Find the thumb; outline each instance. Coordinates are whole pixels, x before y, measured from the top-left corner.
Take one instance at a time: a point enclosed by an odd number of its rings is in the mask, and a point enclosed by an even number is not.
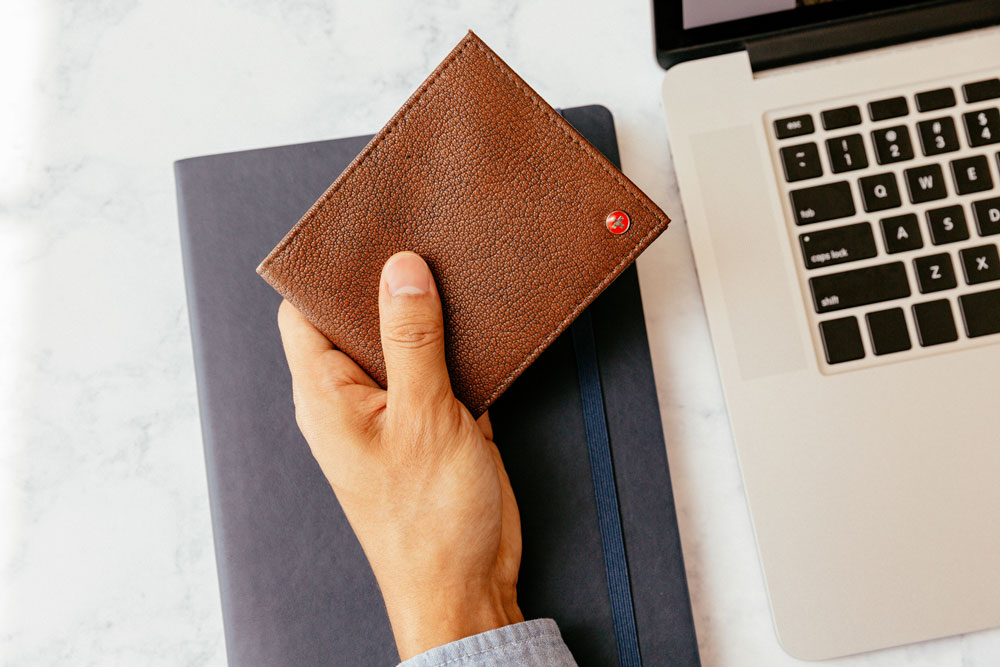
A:
[[[450,394],[451,390],[445,358],[443,324],[441,302],[429,268],[420,256],[411,252],[401,252],[392,256],[383,268],[379,292],[380,325],[381,339],[386,368],[389,404],[401,402],[411,405],[429,400],[438,400]]]

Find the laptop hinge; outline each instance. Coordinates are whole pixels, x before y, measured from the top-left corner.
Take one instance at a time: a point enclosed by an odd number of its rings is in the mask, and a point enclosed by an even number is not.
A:
[[[956,2],[942,2],[905,9],[880,12],[806,28],[798,28],[747,41],[746,46],[753,70],[758,71],[893,45],[900,43],[1000,24],[1000,2],[985,2],[981,0],[963,0]]]

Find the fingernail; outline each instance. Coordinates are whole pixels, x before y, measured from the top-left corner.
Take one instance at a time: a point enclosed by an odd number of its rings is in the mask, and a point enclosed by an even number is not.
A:
[[[421,257],[413,253],[406,252],[397,254],[390,258],[384,269],[384,277],[390,296],[409,295],[423,295],[430,291],[431,274],[426,264]]]

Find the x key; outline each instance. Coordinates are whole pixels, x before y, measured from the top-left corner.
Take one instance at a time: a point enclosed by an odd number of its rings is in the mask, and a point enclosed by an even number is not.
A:
[[[964,249],[961,252],[962,263],[967,283],[971,285],[1000,279],[1000,257],[994,244],[987,245]]]

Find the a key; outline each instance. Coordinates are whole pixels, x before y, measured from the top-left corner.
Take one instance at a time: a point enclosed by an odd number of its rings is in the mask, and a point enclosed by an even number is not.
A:
[[[930,232],[932,242],[935,246],[969,239],[969,233],[963,208],[959,204],[936,209],[931,209],[926,212],[926,217]]]
[[[862,120],[860,109],[855,105],[823,111],[821,115],[822,124],[825,130],[834,130],[860,124]]]
[[[1000,98],[1000,77],[971,83],[963,86],[963,92],[964,98],[967,103],[973,103],[996,98]]]
[[[920,293],[930,293],[956,287],[957,283],[951,259],[949,253],[941,253],[914,259],[913,263]]]
[[[910,200],[914,204],[945,198],[947,194],[943,174],[940,166],[936,164],[930,164],[905,170],[904,174]]]
[[[905,297],[911,294],[903,262],[895,262],[814,277],[809,282],[816,312],[822,313]]]
[[[831,365],[864,358],[865,354],[857,319],[852,316],[821,322],[819,326],[826,360]]]
[[[809,224],[854,215],[856,210],[849,185],[846,181],[842,181],[808,188],[791,191],[790,196],[795,219],[797,225]]]
[[[868,212],[878,211],[900,206],[901,202],[895,175],[890,172],[866,177],[859,179],[859,183],[864,209]]]
[[[918,134],[924,155],[930,156],[958,150],[960,146],[954,121],[951,117],[941,117],[943,118],[922,121],[917,124]]]
[[[961,195],[992,189],[993,184],[989,169],[988,162],[985,156],[974,156],[972,157],[951,161],[952,174],[957,193]]]
[[[863,140],[860,133],[827,140],[826,145],[832,171],[838,173],[868,167],[868,162]]]
[[[878,163],[883,165],[912,159],[914,156],[908,130],[904,125],[872,131],[872,138]]]
[[[877,311],[866,314],[866,319],[873,350],[876,355],[883,355],[908,350],[912,347],[904,314],[902,308],[893,308],[886,310]]]
[[[887,253],[896,253],[908,251],[924,247],[917,216],[913,213],[882,219],[880,223]]]
[[[811,115],[807,114],[804,115],[782,119],[774,121],[774,128],[777,139],[782,139],[805,135],[814,132],[814,123]]]
[[[966,283],[971,285],[1000,279],[1000,257],[994,244],[987,245],[964,249],[960,252]]]
[[[915,97],[917,109],[921,112],[931,111],[955,106],[956,102],[955,94],[952,88],[943,88],[935,90],[917,93]]]
[[[781,159],[786,180],[792,182],[818,177],[823,174],[816,143],[808,143],[785,147],[780,150]]]
[[[802,234],[799,239],[806,267],[810,269],[854,261],[876,256],[877,252],[871,227],[867,222]]]
[[[978,231],[981,236],[986,236],[1000,234],[1000,197],[996,197],[990,199],[974,202],[972,206]]]
[[[903,116],[908,114],[908,105],[905,97],[896,97],[887,99],[875,101],[868,104],[869,115],[873,121],[878,121]]]
[[[959,296],[959,306],[967,335],[971,338],[991,334],[1000,333],[1000,289]]]
[[[925,347],[956,341],[958,336],[953,317],[950,302],[946,299],[932,301],[913,305],[912,311],[920,344]]]
[[[971,148],[1000,142],[1000,109],[994,108],[989,108],[978,111],[963,114],[963,118],[968,141]]]

